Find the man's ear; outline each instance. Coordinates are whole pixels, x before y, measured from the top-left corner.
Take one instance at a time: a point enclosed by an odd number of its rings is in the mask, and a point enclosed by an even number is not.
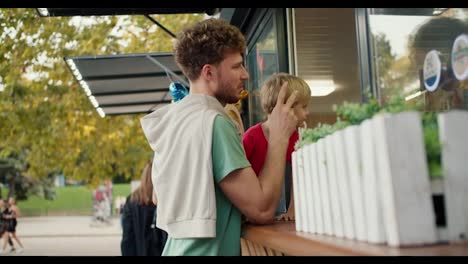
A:
[[[215,66],[211,64],[205,64],[202,68],[201,72],[201,76],[206,80],[211,81],[216,77],[216,70],[217,70]]]

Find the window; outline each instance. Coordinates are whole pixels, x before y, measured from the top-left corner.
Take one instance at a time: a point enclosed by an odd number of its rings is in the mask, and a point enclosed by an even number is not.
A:
[[[458,80],[453,74],[451,62],[452,47],[456,38],[463,34],[468,34],[468,9],[464,8],[377,8],[368,10],[371,47],[373,56],[374,78],[382,102],[391,95],[397,93],[404,95],[408,102],[419,102],[423,104],[425,111],[442,111],[452,109],[468,109],[468,88],[466,80]],[[433,91],[429,91],[424,83],[425,78],[423,73],[424,63],[427,54],[434,49],[438,53],[442,67],[440,80]],[[465,46],[461,61],[465,61],[465,71],[468,66]]]
[[[336,115],[333,109],[333,105],[339,105],[345,101],[352,102],[361,102],[361,89],[359,81],[359,71],[357,45],[356,41],[355,10],[351,8],[295,8],[293,17],[295,28],[293,33],[295,41],[295,71],[297,75],[305,80],[309,85],[312,97],[309,106],[309,116],[307,122],[308,127],[314,127],[320,123],[336,123]]]
[[[278,57],[277,36],[274,20],[271,14],[256,40],[250,45],[249,45],[247,57],[247,67],[250,77],[248,82],[249,96],[249,106],[250,112],[249,114],[250,126],[258,123],[264,121],[266,117],[262,110],[260,98],[260,90],[263,82],[273,74],[279,71]]]

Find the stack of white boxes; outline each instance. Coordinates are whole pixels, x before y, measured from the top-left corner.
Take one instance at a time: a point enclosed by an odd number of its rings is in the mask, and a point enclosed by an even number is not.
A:
[[[452,111],[438,115],[439,128],[442,150],[443,179],[439,181],[440,189],[444,193],[447,227],[436,227],[435,214],[432,200],[433,190],[428,171],[420,112],[405,112],[397,114],[380,114],[363,122],[358,126],[351,126],[303,147],[293,153],[293,184],[296,209],[296,230],[311,233],[393,246],[419,245],[435,243],[439,241],[453,241],[466,240],[468,235],[468,176],[468,167],[464,163],[468,156],[468,111]]]

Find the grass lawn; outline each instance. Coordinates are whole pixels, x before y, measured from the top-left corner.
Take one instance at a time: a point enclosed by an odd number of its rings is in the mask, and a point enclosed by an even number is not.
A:
[[[55,215],[92,215],[92,189],[84,186],[68,186],[64,187],[55,187],[56,196],[55,199],[50,201],[36,196],[30,196],[27,200],[18,202],[18,206],[20,209],[23,216]],[[113,197],[114,199],[119,196],[123,196],[125,197],[130,194],[130,184],[113,184]],[[2,191],[4,196],[6,195],[8,190],[4,189]]]

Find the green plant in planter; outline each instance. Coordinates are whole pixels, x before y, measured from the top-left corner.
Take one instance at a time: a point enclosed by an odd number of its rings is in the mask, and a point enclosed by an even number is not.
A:
[[[368,96],[370,99],[368,103],[354,103],[344,102],[341,106],[333,105],[333,109],[337,114],[337,121],[333,125],[325,124],[319,124],[317,127],[308,129],[301,129],[299,132],[299,139],[295,146],[296,150],[308,144],[313,143],[326,136],[331,134],[336,131],[340,130],[350,125],[355,125],[359,124],[366,119],[370,118],[381,109],[376,99]]]
[[[396,95],[394,95],[389,98],[385,104],[383,104],[381,109],[380,112],[394,113],[398,113],[406,111],[412,110],[412,107],[408,106],[404,98],[400,96]]]
[[[296,143],[295,148],[296,150],[304,146],[315,142],[322,138],[326,137],[326,136],[334,133],[334,132],[342,129],[349,125],[349,121],[342,121],[339,117],[337,121],[333,125],[327,124],[323,124],[319,123],[316,128],[306,129],[299,129],[299,139]]]
[[[300,129],[299,134],[299,139],[295,146],[296,150],[304,146],[315,142],[322,138],[346,127],[350,125],[358,125],[367,119],[371,118],[378,113],[390,113],[394,114],[406,111],[422,111],[422,104],[408,104],[403,97],[397,94],[391,95],[383,104],[379,104],[377,100],[368,94],[369,101],[366,103],[353,103],[345,102],[338,106],[334,104],[333,108],[337,115],[337,122],[332,125],[326,124],[319,124],[317,127],[308,129]],[[442,177],[441,156],[441,149],[438,132],[437,117],[437,113],[429,112],[422,112],[422,121],[425,145],[428,165],[431,178]]]
[[[345,102],[341,105],[338,106],[336,105],[333,106],[333,110],[337,113],[338,119],[347,122],[348,125],[358,125],[363,121],[370,118],[375,114],[381,110],[378,101],[374,98],[369,97],[370,99],[368,103],[353,103]]]
[[[408,111],[422,111],[423,107],[423,105],[419,102],[414,104],[410,104],[406,102],[405,98],[398,94],[393,94],[395,95],[390,96],[386,102],[381,105],[381,108],[379,112],[394,113],[398,113]]]
[[[333,126],[333,125],[319,123],[315,128],[304,129],[300,129],[299,132],[299,139],[296,143],[295,148],[296,150],[306,145],[313,143],[326,136],[334,132],[335,130]]]
[[[437,120],[437,113],[431,112],[424,113],[422,118],[424,135],[424,140],[426,151],[427,160],[428,164],[429,174],[431,178],[437,178],[442,177],[441,154],[441,146],[439,138],[439,132]]]

